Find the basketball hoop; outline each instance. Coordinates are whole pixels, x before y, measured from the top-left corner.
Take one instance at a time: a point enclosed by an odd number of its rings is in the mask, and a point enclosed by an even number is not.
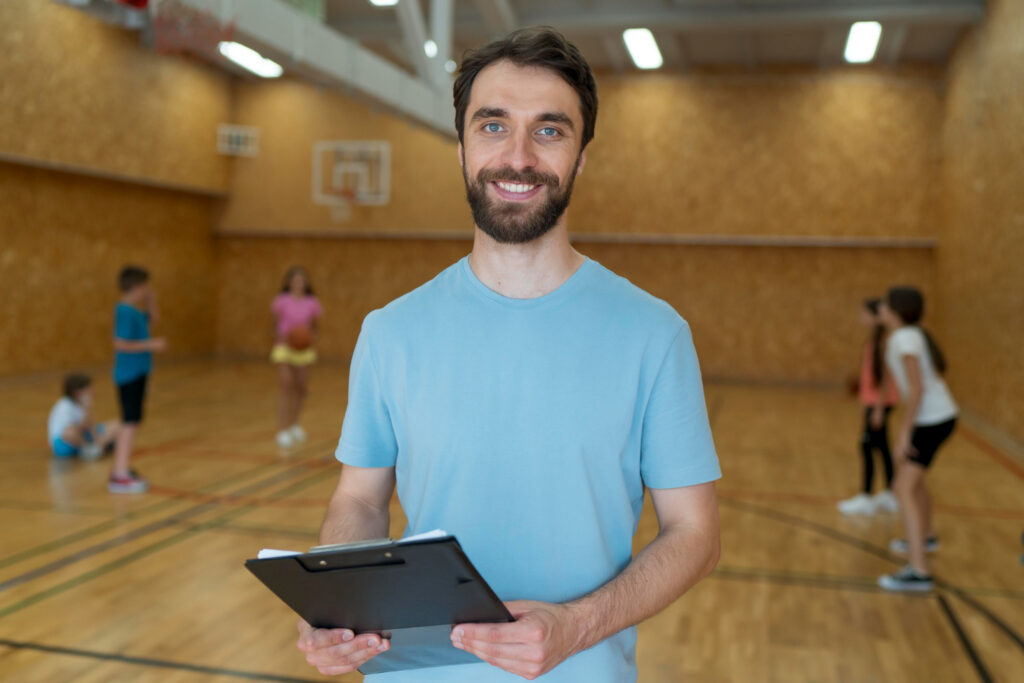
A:
[[[356,201],[356,192],[354,188],[346,187],[339,188],[330,188],[329,193],[333,200],[330,205],[330,212],[332,221],[337,222],[343,222],[348,221],[351,217],[351,207]]]

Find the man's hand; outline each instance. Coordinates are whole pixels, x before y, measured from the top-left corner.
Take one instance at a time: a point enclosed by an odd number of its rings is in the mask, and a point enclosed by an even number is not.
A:
[[[532,680],[549,671],[578,651],[582,639],[581,626],[570,607],[565,605],[531,601],[513,601],[505,604],[517,621],[511,623],[489,624],[463,624],[454,626],[451,637],[455,647],[471,653],[483,660],[510,673]]]
[[[357,635],[347,629],[315,629],[302,619],[297,624],[299,635],[297,645],[298,649],[306,654],[306,660],[323,675],[338,675],[353,672],[375,656],[390,649],[390,641],[376,634],[363,634]]]

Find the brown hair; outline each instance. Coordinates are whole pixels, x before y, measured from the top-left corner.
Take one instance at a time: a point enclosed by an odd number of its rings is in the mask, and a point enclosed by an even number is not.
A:
[[[121,292],[128,292],[136,287],[149,282],[149,272],[144,268],[134,265],[126,265],[120,271],[118,277],[118,285]]]
[[[304,267],[297,265],[292,265],[286,272],[284,276],[281,289],[281,293],[289,293],[291,281],[295,275],[300,274],[304,277],[306,285],[304,292],[306,296],[313,296],[314,292],[308,272]]]
[[[924,297],[918,289],[904,286],[891,288],[887,293],[886,302],[889,308],[907,325],[918,326],[926,340],[931,358],[936,369],[940,374],[944,374],[947,368],[945,356],[941,349],[927,330],[920,325],[920,321],[924,313]]]
[[[81,373],[70,373],[63,378],[63,392],[66,397],[73,400],[76,393],[85,388],[89,387],[92,382],[89,375]]]
[[[530,27],[514,31],[504,38],[477,49],[465,52],[453,89],[455,112],[455,122],[459,141],[463,142],[465,120],[473,83],[476,77],[485,67],[502,60],[507,60],[518,66],[529,66],[545,68],[557,73],[574,89],[579,97],[583,123],[582,139],[580,151],[593,139],[598,107],[596,84],[592,71],[578,48],[567,40],[561,33],[550,27]]]

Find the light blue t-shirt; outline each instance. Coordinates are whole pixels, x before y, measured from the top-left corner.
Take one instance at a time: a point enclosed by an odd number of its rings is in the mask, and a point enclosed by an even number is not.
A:
[[[147,314],[132,306],[122,302],[117,305],[115,312],[114,336],[118,339],[134,341],[140,341],[149,339],[149,320]],[[113,373],[115,384],[122,385],[149,373],[151,369],[151,353],[147,351],[143,352],[128,352],[116,351]]]
[[[720,471],[710,431],[697,359],[687,323],[670,307],[590,259],[558,289],[542,297],[524,300],[506,298],[482,285],[464,258],[423,286],[366,316],[352,361],[348,406],[336,455],[344,463],[362,467],[395,467],[398,496],[409,521],[406,536],[439,528],[455,535],[471,561],[502,600],[528,599],[562,603],[590,593],[620,573],[631,560],[631,544],[642,508],[645,488],[677,488],[719,479]],[[549,682],[619,683],[635,680],[635,628],[630,628],[575,656],[538,680]],[[367,676],[367,682],[492,683],[523,680],[484,663]]]

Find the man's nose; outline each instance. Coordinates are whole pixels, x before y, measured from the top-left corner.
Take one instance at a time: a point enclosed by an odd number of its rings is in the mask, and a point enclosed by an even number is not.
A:
[[[527,131],[518,131],[507,138],[502,160],[504,164],[518,171],[535,167],[538,162],[534,141]]]

